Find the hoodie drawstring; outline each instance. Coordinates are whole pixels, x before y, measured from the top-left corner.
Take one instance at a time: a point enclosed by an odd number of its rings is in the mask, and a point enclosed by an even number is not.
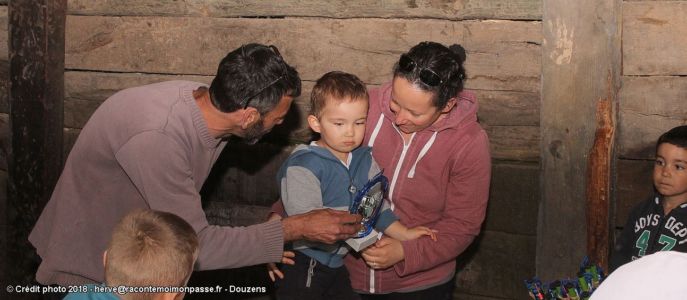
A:
[[[415,170],[416,170],[416,166],[418,163],[429,150],[433,144],[435,140],[438,133],[439,132],[434,132],[434,133],[427,143],[424,146],[420,152],[416,160],[408,174],[407,178],[414,178]]]
[[[368,147],[372,147],[375,141],[381,127],[383,123],[384,115],[382,114],[380,114],[380,118],[379,118],[377,123],[372,133],[368,142]]]

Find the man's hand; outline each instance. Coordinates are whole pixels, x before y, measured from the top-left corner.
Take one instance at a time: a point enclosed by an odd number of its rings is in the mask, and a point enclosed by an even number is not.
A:
[[[284,236],[285,242],[302,239],[330,244],[340,240],[346,239],[352,236],[359,231],[361,227],[360,223],[361,219],[360,215],[354,215],[344,211],[340,211],[329,209],[318,209],[302,214],[288,217],[282,220],[282,225],[284,229]]]
[[[400,261],[404,260],[404,251],[400,241],[387,237],[383,237],[373,245],[367,248],[362,252],[362,256],[370,267],[374,269],[385,269],[392,266]]]

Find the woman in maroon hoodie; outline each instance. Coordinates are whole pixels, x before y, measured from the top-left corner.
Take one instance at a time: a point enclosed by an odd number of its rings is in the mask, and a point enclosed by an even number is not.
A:
[[[422,42],[400,57],[394,68],[393,81],[369,92],[370,98],[365,143],[373,149],[373,156],[390,181],[389,196],[392,210],[406,227],[424,226],[438,230],[436,243],[427,237],[403,242],[385,237],[359,255],[347,255],[345,259],[353,288],[365,299],[430,299],[435,300],[452,299],[457,256],[463,252],[479,233],[486,209],[490,180],[491,164],[488,137],[477,121],[478,104],[473,93],[462,90],[466,75],[463,65],[466,58],[465,50],[459,45],[446,46],[432,42]],[[279,202],[272,207],[275,212],[284,212]]]
[[[436,243],[427,237],[403,242],[384,237],[362,253],[362,257],[350,255],[346,256],[346,265],[350,273],[353,287],[365,299],[452,299],[457,256],[463,252],[479,233],[487,205],[491,166],[488,137],[477,121],[478,104],[473,93],[462,90],[466,75],[463,65],[466,58],[465,50],[459,45],[446,46],[433,42],[422,42],[400,57],[394,68],[393,81],[371,91],[365,143],[373,148],[373,155],[390,181],[389,196],[393,210],[403,224],[408,227],[423,226],[438,230]]]

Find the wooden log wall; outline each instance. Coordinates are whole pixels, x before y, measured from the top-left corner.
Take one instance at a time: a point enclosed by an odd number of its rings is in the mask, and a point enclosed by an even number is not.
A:
[[[115,91],[129,86],[178,77],[209,83],[218,62],[228,51],[250,41],[276,45],[287,61],[298,69],[304,81],[303,96],[299,97],[289,130],[279,129],[282,133],[288,133],[291,142],[305,142],[310,136],[304,121],[308,95],[315,80],[325,72],[336,69],[355,73],[372,87],[390,80],[392,66],[398,56],[420,41],[431,40],[446,44],[461,43],[468,51],[468,88],[475,90],[480,100],[480,119],[490,135],[495,163],[491,202],[483,234],[461,261],[463,269],[459,270],[457,296],[467,299],[526,298],[521,280],[534,275],[534,255],[539,185],[537,177],[538,168],[541,29],[541,1],[457,1],[445,3],[426,1],[381,1],[371,5],[369,1],[326,1],[280,1],[267,3],[262,1],[126,1],[127,5],[112,5],[110,1],[69,1],[66,36],[66,75],[65,130],[68,136],[75,136],[101,101]],[[220,160],[220,173],[213,180],[223,183],[207,193],[212,200],[207,205],[226,209],[208,209],[209,218],[228,219],[235,225],[254,223],[265,214],[265,207],[276,199],[277,191],[273,175],[291,148],[268,143],[255,147],[236,145],[229,149],[231,158]],[[259,162],[260,167],[237,164],[237,155],[242,161]]]
[[[7,161],[7,156],[10,145],[9,136],[9,111],[8,92],[7,94],[9,75],[8,52],[8,10],[5,2],[0,5],[0,259],[0,283],[8,282],[7,262],[6,257],[8,227],[7,220],[7,202],[8,198],[7,191],[8,168]]]
[[[204,192],[208,217],[216,222],[242,225],[259,222],[277,195],[274,174],[294,143],[307,141],[309,134],[304,120],[308,96],[315,80],[325,72],[336,69],[355,73],[372,87],[391,80],[391,67],[400,54],[419,42],[429,40],[446,44],[459,43],[467,49],[468,88],[476,92],[480,101],[479,119],[490,135],[494,165],[490,203],[483,233],[474,244],[459,260],[456,297],[462,299],[528,299],[521,281],[534,275],[537,216],[539,200],[539,133],[542,24],[542,0],[459,0],[446,2],[393,0],[379,1],[316,1],[312,0],[252,1],[69,0],[66,27],[64,129],[65,158],[83,125],[102,101],[118,90],[147,83],[179,78],[209,83],[221,58],[229,51],[244,43],[257,42],[276,45],[286,60],[297,68],[303,78],[304,90],[286,124],[256,147],[232,145],[220,161]],[[277,139],[281,133],[289,139]]]
[[[620,92],[617,161],[617,190],[616,213],[612,222],[618,230],[624,226],[631,208],[651,194],[653,190],[652,180],[653,160],[655,153],[655,142],[662,133],[676,126],[687,124],[687,55],[684,50],[687,44],[687,1],[624,1],[622,10],[623,24],[623,38],[622,42],[623,58],[622,88]]]

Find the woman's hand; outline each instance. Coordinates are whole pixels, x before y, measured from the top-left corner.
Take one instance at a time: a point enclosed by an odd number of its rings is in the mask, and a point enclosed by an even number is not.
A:
[[[276,277],[283,279],[284,277],[283,273],[279,269],[275,263],[269,263],[267,264],[268,274],[269,276],[273,282],[276,280]],[[284,264],[294,265],[295,263],[293,259],[295,257],[295,253],[291,251],[284,251],[282,256],[281,263]]]
[[[362,256],[368,265],[373,269],[386,269],[401,261],[403,261],[405,257],[402,245],[400,241],[387,237],[383,237],[373,245],[367,248],[362,252]]]

